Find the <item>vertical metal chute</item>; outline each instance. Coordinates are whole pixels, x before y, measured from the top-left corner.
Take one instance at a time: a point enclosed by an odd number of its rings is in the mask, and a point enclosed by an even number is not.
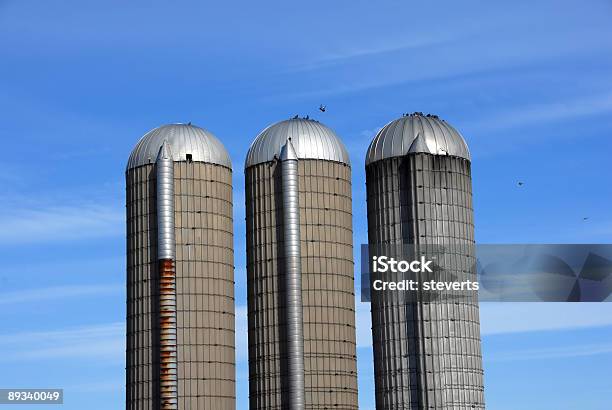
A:
[[[156,162],[156,200],[158,239],[159,282],[159,305],[160,321],[159,325],[160,357],[160,409],[165,410],[178,410],[177,352],[177,334],[175,252],[174,194],[174,165],[168,142],[164,141],[160,149]]]
[[[285,265],[286,283],[287,347],[288,363],[289,406],[290,410],[301,410],[305,409],[304,386],[304,350],[302,292],[299,203],[298,170],[298,157],[289,139],[283,147],[280,155],[282,184],[282,193]]]
[[[168,259],[175,260],[175,234],[174,211],[174,166],[169,144],[165,140],[160,148],[156,162],[157,192],[157,214],[158,236],[158,260]]]

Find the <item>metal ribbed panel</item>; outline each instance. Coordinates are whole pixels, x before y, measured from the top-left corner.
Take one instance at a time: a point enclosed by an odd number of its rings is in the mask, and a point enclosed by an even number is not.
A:
[[[406,115],[387,124],[379,131],[369,146],[366,157],[366,165],[376,161],[394,157],[401,157],[407,154],[420,152],[441,155],[453,156],[470,160],[470,154],[465,140],[457,130],[444,121],[433,115],[424,115],[420,113]]]
[[[179,378],[179,409],[202,409],[229,410],[235,408],[235,351],[234,332],[235,316],[232,199],[232,175],[229,169],[210,164],[175,162],[176,188],[177,278],[178,310]]]
[[[382,410],[414,408],[457,409],[484,408],[482,361],[481,357],[478,303],[476,299],[455,301],[405,301],[395,292],[372,292],[372,324],[374,353],[376,408]],[[456,157],[416,153],[401,157],[394,157],[372,163],[366,167],[368,218],[368,236],[371,247],[410,244],[418,244],[422,247],[445,245],[449,249],[459,250],[445,257],[443,266],[446,271],[464,276],[474,260],[473,250],[474,238],[470,167],[469,161]]]
[[[176,255],[175,270],[176,275],[178,387],[178,409],[204,409],[235,410],[234,286],[231,171],[227,167],[197,162],[174,162],[174,186]],[[153,164],[128,170],[126,177],[127,183],[128,282],[127,389],[127,410],[154,410],[159,400],[160,379],[159,300],[160,278],[157,273],[156,171]]]
[[[304,351],[302,297],[301,257],[300,234],[299,192],[298,173],[298,159],[290,141],[287,141],[281,152],[281,190],[283,210],[284,247],[286,285],[286,305],[287,343],[289,407],[293,410],[304,410]]]
[[[358,409],[356,362],[351,199],[350,167],[338,162],[299,159],[298,164],[299,203],[304,347],[305,409]],[[251,410],[284,410],[289,408],[288,364],[286,347],[288,334],[285,317],[287,309],[284,250],[284,221],[282,171],[285,162],[278,161],[249,167],[246,171],[247,255],[249,335],[249,382]]]
[[[223,145],[211,132],[191,124],[169,124],[154,129],[145,134],[137,144],[130,155],[127,166],[127,170],[153,163],[163,142],[167,141],[170,145],[173,161],[186,161],[188,155],[195,161],[221,165],[231,169],[231,161],[229,155]]]
[[[350,165],[349,155],[344,145],[334,131],[317,121],[309,119],[295,118],[274,124],[263,130],[253,142],[247,154],[245,168],[278,159],[282,148],[288,139],[291,139],[294,148],[299,159],[318,159],[339,162]]]

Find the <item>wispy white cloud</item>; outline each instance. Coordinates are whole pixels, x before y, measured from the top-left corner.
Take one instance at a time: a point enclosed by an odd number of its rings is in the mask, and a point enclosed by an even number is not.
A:
[[[569,120],[608,113],[612,113],[612,93],[608,92],[595,95],[541,104],[523,106],[515,109],[503,111],[496,114],[489,115],[485,120],[471,124],[469,129],[480,132],[512,128],[536,124],[544,124],[557,121]]]
[[[493,352],[486,356],[485,359],[492,362],[525,360],[541,360],[590,356],[608,354],[612,354],[612,344],[585,344],[583,345],[578,345],[555,347],[549,347],[538,349],[527,349],[513,350],[501,353],[497,352]]]
[[[99,204],[85,203],[32,208],[20,208],[17,204],[8,209],[4,209],[0,215],[0,244],[13,244],[47,242],[51,241],[85,239],[118,236],[124,234],[124,209],[114,205],[104,206]]]
[[[84,253],[83,255],[70,255],[70,258],[44,258],[27,261],[15,258],[5,261],[0,268],[0,279],[5,278],[14,278],[19,277],[23,279],[30,279],[40,275],[43,277],[62,276],[66,280],[65,284],[74,283],[82,278],[83,271],[87,271],[90,278],[96,275],[104,275],[102,280],[101,276],[99,281],[121,281],[125,270],[126,263],[124,254],[104,254],[99,257],[93,257]]]
[[[120,322],[106,324],[35,332],[23,332],[11,334],[0,334],[0,348],[3,352],[0,362],[17,362],[37,360],[88,360],[118,362],[124,360],[125,344],[125,324]]]
[[[361,50],[347,50],[302,66],[309,70],[321,70],[330,81],[324,82],[321,87],[294,94],[293,98],[308,98],[334,96],[394,86],[454,79],[464,79],[471,76],[485,77],[483,74],[527,71],[532,68],[564,60],[574,60],[608,52],[612,44],[606,23],[599,21],[590,25],[573,21],[567,16],[567,22],[575,26],[574,31],[558,21],[549,30],[535,33],[529,29],[541,16],[535,15],[527,19],[517,19],[510,15],[492,15],[485,25],[455,27],[452,38],[435,38],[403,46],[387,46],[388,42],[398,41],[392,38],[380,39],[378,46],[374,45]]]
[[[64,300],[68,298],[72,298],[88,296],[95,296],[116,294],[120,294],[124,291],[125,285],[119,284],[99,284],[97,285],[86,285],[56,286],[43,288],[19,290],[8,292],[4,292],[0,293],[0,306],[4,305],[8,305],[12,306],[21,303],[37,302],[53,300]]]
[[[486,336],[513,333],[552,331],[563,331],[595,327],[612,326],[612,303],[482,303],[480,309],[481,333]]]
[[[302,64],[291,71],[306,71],[315,70],[334,65],[346,63],[359,58],[372,58],[391,53],[412,51],[428,47],[438,46],[456,38],[456,37],[432,33],[427,36],[423,36],[419,38],[414,37],[400,41],[396,40],[392,42],[388,39],[367,45],[361,44],[355,45],[354,43],[345,48],[324,54],[307,63]]]
[[[108,361],[114,363],[124,362],[125,356],[125,322],[114,322],[105,324],[40,331],[0,334],[0,348],[4,353],[0,358],[0,362],[8,362],[13,363],[21,361],[44,360],[77,360]],[[248,362],[247,311],[246,306],[238,306],[236,310],[236,360],[238,365],[244,365]]]

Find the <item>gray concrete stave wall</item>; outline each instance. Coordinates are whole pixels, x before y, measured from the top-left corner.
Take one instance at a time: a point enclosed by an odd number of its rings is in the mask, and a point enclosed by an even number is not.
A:
[[[355,329],[355,315],[350,167],[337,162],[317,160],[298,160],[299,191],[304,339],[305,399],[306,409],[354,409],[358,408],[357,391]],[[247,258],[249,325],[249,359],[250,409],[287,409],[285,331],[283,289],[284,283],[282,207],[280,163],[268,162],[249,167],[246,171]]]
[[[179,409],[201,409],[235,410],[234,280],[231,170],[222,166],[198,162],[174,162],[178,356]],[[159,369],[157,282],[157,234],[155,198],[155,170],[153,165],[146,165],[128,170],[126,175],[127,197],[127,370],[127,410],[153,410],[158,408]]]
[[[380,410],[403,409],[461,409],[484,408],[483,378],[480,339],[478,304],[477,297],[456,301],[405,301],[398,292],[373,292],[371,305],[373,333],[376,407]],[[368,212],[368,234],[371,247],[407,244],[446,245],[456,249],[465,244],[464,254],[449,255],[447,269],[465,269],[473,260],[474,238],[470,162],[461,158],[420,153],[386,159],[369,164],[366,168]]]

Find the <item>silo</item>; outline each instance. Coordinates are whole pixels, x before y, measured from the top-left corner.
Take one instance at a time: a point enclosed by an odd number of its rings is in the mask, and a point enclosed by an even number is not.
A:
[[[466,143],[458,131],[437,116],[414,113],[390,122],[378,132],[368,149],[366,164],[368,231],[370,253],[415,246],[421,249],[438,247],[446,253],[438,262],[445,271],[475,280],[471,267],[474,261],[474,235],[470,156]],[[484,408],[483,377],[480,340],[478,299],[474,292],[463,298],[427,297],[417,291],[410,298],[400,291],[371,291],[371,307],[374,357],[376,406],[377,410],[398,409],[461,409]]]
[[[154,129],[143,136],[130,155],[126,171],[127,243],[127,298],[126,409],[131,410],[178,409],[235,409],[234,275],[233,258],[232,175],[230,158],[222,144],[208,131],[190,124],[171,124]]]
[[[247,267],[250,409],[354,409],[358,408],[357,395],[351,193],[351,171],[348,153],[340,140],[331,129],[314,120],[298,117],[272,125],[261,132],[250,147],[245,164],[246,184]]]

